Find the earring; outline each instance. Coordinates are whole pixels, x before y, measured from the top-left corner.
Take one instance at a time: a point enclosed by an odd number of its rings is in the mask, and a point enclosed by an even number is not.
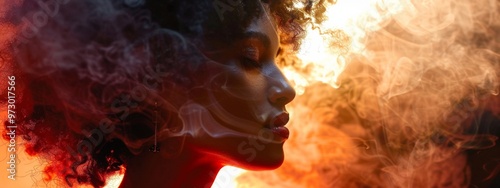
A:
[[[159,146],[157,142],[157,137],[158,121],[158,109],[156,100],[155,102],[154,119],[155,128],[154,131],[154,145],[153,145],[149,148],[149,152],[150,151],[154,153],[156,153],[160,151]]]

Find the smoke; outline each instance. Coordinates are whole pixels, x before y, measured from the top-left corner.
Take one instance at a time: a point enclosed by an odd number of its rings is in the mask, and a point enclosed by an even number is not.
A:
[[[71,175],[71,178],[81,174],[84,168],[92,164],[87,161],[79,161],[81,156],[72,156],[67,148],[82,153],[83,141],[94,140],[93,145],[86,145],[89,154],[105,141],[120,138],[132,153],[140,153],[145,145],[153,142],[153,129],[157,129],[159,142],[169,137],[191,135],[196,137],[206,133],[213,137],[240,136],[249,137],[251,133],[259,133],[259,139],[263,139],[267,142],[277,142],[269,133],[261,130],[267,118],[274,114],[266,114],[270,109],[250,109],[252,114],[259,122],[234,116],[220,105],[214,95],[214,91],[245,101],[255,102],[255,93],[250,94],[245,90],[229,83],[234,81],[220,74],[212,74],[233,68],[213,61],[201,53],[197,39],[188,38],[177,31],[162,28],[151,20],[151,14],[142,7],[144,1],[94,1],[50,0],[30,1],[26,0],[10,4],[0,11],[2,31],[8,34],[1,37],[1,55],[11,55],[8,60],[2,59],[2,67],[9,66],[19,74],[19,82],[26,84],[17,91],[24,94],[19,100],[24,102],[21,106],[26,110],[23,115],[25,125],[32,125],[22,130],[30,141],[26,145],[33,155],[39,154],[44,158],[55,161],[46,168],[50,178],[54,175]],[[116,131],[110,134],[95,134],[103,121]],[[192,97],[204,96],[205,103],[199,104]],[[27,119],[33,116],[41,116],[42,121]],[[159,114],[158,123],[153,121],[155,112]],[[180,123],[181,127],[170,127],[173,123]],[[187,22],[194,18],[186,17]],[[34,111],[39,114],[29,114]]]
[[[494,0],[470,1],[409,1],[405,0],[348,2],[341,0],[326,10],[330,20],[317,27],[323,29],[336,29],[348,36],[349,40],[344,40],[342,35],[335,35],[330,39],[324,34],[323,41],[308,45],[330,47],[299,55],[299,63],[285,65],[289,78],[305,90],[288,108],[292,113],[290,127],[292,135],[285,145],[285,164],[274,172],[247,172],[238,178],[239,187],[251,186],[262,187],[464,187],[474,186],[470,180],[475,175],[468,163],[467,151],[487,149],[496,146],[497,136],[492,132],[478,130],[495,130],[498,125],[485,123],[480,119],[487,110],[499,114],[490,106],[497,106],[499,58],[499,2]],[[331,61],[336,58],[318,59],[314,52],[331,57],[341,57],[345,62]],[[495,170],[489,170],[483,182],[495,176]],[[334,70],[322,69],[318,72],[310,71],[316,67],[334,67]],[[338,75],[337,79],[325,80],[323,75]],[[331,41],[345,42],[334,46],[324,45]],[[339,46],[348,48],[348,52],[339,54]],[[304,40],[303,51],[311,50]]]
[[[286,158],[282,167],[275,171],[246,173],[239,178],[239,186],[277,187],[470,187],[472,173],[468,163],[466,150],[492,148],[496,143],[497,135],[477,131],[486,128],[477,120],[485,110],[498,116],[498,77],[500,48],[498,34],[500,27],[498,0],[469,1],[465,0],[424,1],[394,0],[339,1],[327,10],[328,20],[322,25],[310,26],[309,33],[317,32],[312,28],[321,28],[317,36],[308,35],[295,63],[282,67],[301,93],[288,108],[292,116],[289,126],[292,135],[285,145]],[[174,31],[161,29],[150,21],[148,13],[134,9],[142,1],[125,1],[129,5],[113,4],[118,1],[68,1],[45,1],[50,9],[45,9],[33,1],[17,2],[1,8],[2,22],[0,41],[4,50],[6,44],[15,46],[17,64],[24,72],[46,84],[36,88],[50,88],[52,92],[38,92],[34,102],[39,105],[51,104],[73,112],[79,116],[66,115],[72,130],[80,134],[85,127],[77,122],[113,114],[124,119],[131,113],[153,108],[154,101],[159,101],[163,113],[178,113],[184,125],[180,130],[161,132],[160,138],[189,134],[199,135],[202,131],[216,137],[238,134],[233,129],[255,127],[254,123],[234,117],[220,115],[229,113],[215,103],[209,106],[202,106],[185,101],[190,91],[179,89],[185,87],[204,88],[215,79],[223,87],[228,80],[219,75],[192,81],[193,75],[183,74],[207,66],[222,67],[199,53],[198,49]],[[253,100],[251,95],[232,87],[224,92],[237,98]],[[149,137],[142,140],[129,140],[122,138],[128,145],[136,149],[153,138]],[[239,127],[226,127],[217,122],[207,110],[222,117],[223,122]],[[19,12],[8,12],[11,6],[22,6]],[[118,95],[128,99],[112,105]],[[53,147],[56,153],[68,153]],[[258,118],[269,114],[253,114]],[[17,39],[9,41],[15,33]],[[61,100],[45,100],[56,97]]]

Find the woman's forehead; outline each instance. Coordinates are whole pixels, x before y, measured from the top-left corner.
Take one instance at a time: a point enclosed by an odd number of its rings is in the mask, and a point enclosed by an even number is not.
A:
[[[245,29],[245,33],[253,33],[258,35],[262,38],[266,38],[269,42],[269,46],[273,49],[277,48],[279,45],[279,37],[278,33],[276,29],[276,24],[274,20],[269,17],[268,17],[267,13],[264,13],[258,18],[253,21],[252,22],[249,26],[249,27]]]

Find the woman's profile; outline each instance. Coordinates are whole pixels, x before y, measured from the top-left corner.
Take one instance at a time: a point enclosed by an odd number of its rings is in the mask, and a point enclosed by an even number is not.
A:
[[[237,0],[205,0],[165,1],[97,0],[35,1],[27,0],[11,6],[5,21],[16,30],[15,39],[1,55],[11,63],[20,94],[17,119],[18,133],[25,141],[26,153],[50,161],[44,171],[47,179],[61,179],[69,186],[89,185],[103,188],[108,177],[120,170],[125,174],[120,187],[210,187],[219,169],[227,165],[253,170],[265,170],[278,168],[284,160],[283,146],[290,133],[285,126],[289,118],[285,106],[295,98],[295,91],[276,65],[284,50],[296,49],[303,33],[303,27],[312,15],[319,17],[322,10],[308,0],[300,7],[295,1]]]

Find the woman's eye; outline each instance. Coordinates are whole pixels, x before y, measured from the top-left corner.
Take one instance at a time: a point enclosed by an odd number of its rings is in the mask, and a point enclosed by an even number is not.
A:
[[[242,64],[244,68],[253,69],[257,69],[258,67],[258,69],[262,68],[262,64],[256,60],[252,59],[253,58],[243,57],[241,61]]]
[[[246,68],[261,68],[262,66],[262,65],[259,61],[259,54],[260,56],[258,49],[254,47],[244,48],[243,55],[241,61],[242,65]]]

